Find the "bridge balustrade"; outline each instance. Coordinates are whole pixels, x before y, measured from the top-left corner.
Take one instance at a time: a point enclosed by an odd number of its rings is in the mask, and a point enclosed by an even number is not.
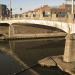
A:
[[[54,18],[50,17],[15,17],[17,18],[13,17],[11,18],[0,19],[0,21],[11,20],[21,20],[25,19],[29,20],[27,19],[34,20],[42,20],[55,21],[65,22],[69,22],[68,19],[69,18],[63,17],[58,17]],[[75,22],[75,19],[72,21]]]

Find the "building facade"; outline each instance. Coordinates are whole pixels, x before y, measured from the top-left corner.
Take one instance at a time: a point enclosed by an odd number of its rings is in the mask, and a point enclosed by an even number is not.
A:
[[[0,4],[0,19],[3,19],[9,17],[9,12],[10,12],[6,5]]]
[[[34,10],[23,13],[24,16],[27,17],[32,17],[37,18],[42,17],[40,18],[45,17],[49,17],[51,14],[51,8],[47,5],[43,5],[45,6],[41,7],[34,9]]]
[[[62,8],[66,10],[67,14],[71,14],[72,9],[72,5],[70,4],[64,4],[59,7]],[[74,4],[73,15],[74,13],[74,19],[75,17],[75,6]]]
[[[68,18],[69,14],[70,16],[71,14],[72,5],[70,4],[65,4],[67,3],[63,4],[57,7],[53,7],[46,5],[43,6],[35,9],[34,10],[23,13],[23,14],[25,17],[34,18],[46,18],[44,17],[48,18],[46,17],[51,18],[52,18],[52,15],[55,14],[56,16],[56,18],[64,18],[62,19],[67,18]],[[74,19],[75,17],[75,4],[74,6]]]

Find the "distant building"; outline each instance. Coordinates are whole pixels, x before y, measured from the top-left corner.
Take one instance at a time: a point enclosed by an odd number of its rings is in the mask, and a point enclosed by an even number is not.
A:
[[[59,8],[54,8],[54,6],[51,10],[52,14],[56,14],[56,17],[64,17],[68,14],[67,13],[66,9],[58,7]]]
[[[71,4],[67,4],[67,1],[66,3],[61,5],[58,7],[51,7],[47,5],[45,5],[41,7],[34,9],[34,10],[23,13],[22,15],[29,18],[34,18],[32,17],[37,18],[49,17],[48,18],[50,17],[51,19],[53,14],[54,15],[55,13],[56,17],[57,18],[61,18],[59,17],[64,18],[68,18],[69,14],[70,16],[71,14],[72,5]],[[75,17],[75,4],[74,6],[74,19]],[[68,1],[70,0],[65,0]],[[75,1],[75,0],[74,0],[74,1]]]
[[[23,13],[22,12],[22,16],[26,18],[31,18],[33,15],[33,11],[28,11]]]
[[[43,5],[45,6],[35,9],[34,8],[35,15],[38,17],[47,17],[51,16],[51,7],[47,6],[49,5]]]
[[[61,8],[65,10],[66,10],[67,13],[71,14],[72,6],[71,4],[63,4],[59,7]],[[75,17],[75,4],[74,6],[74,19]]]
[[[2,4],[0,4],[0,18],[3,19],[7,17],[9,17],[9,10],[6,5]]]
[[[61,9],[65,9],[67,11],[65,12],[71,13],[71,5],[69,4],[62,4],[62,5],[58,7]]]
[[[23,16],[28,17],[36,17],[34,18],[41,17],[47,17],[51,16],[51,10],[50,12],[51,8],[47,5],[42,6],[44,7],[37,8],[32,11],[29,11],[22,14]]]

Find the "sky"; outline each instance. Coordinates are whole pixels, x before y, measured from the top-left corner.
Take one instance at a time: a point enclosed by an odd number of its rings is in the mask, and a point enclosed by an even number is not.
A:
[[[41,6],[46,5],[52,6],[56,6],[60,5],[66,1],[64,0],[11,0],[12,3],[13,14],[14,13],[20,13],[25,12],[29,10],[32,10]],[[0,0],[0,3],[5,4],[8,6],[9,9],[10,1],[10,0]],[[19,9],[22,8],[22,11]]]

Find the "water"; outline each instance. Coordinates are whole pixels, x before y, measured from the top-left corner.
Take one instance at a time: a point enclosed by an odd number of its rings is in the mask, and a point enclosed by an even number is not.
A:
[[[15,75],[13,74],[19,72],[21,73],[16,74],[19,75],[34,75],[33,71],[34,72],[37,71],[35,72],[39,75],[64,75],[62,71],[58,68],[55,67],[53,68],[39,67],[41,66],[37,65],[33,67],[32,66],[36,64],[37,64],[37,63],[39,60],[44,58],[48,56],[60,55],[64,53],[65,40],[61,38],[47,38],[43,39],[33,39],[19,40],[15,40],[7,41],[9,40],[5,41],[0,41],[0,75]],[[30,67],[31,67],[32,67],[30,71],[30,69],[23,72],[20,72],[21,71]],[[67,75],[66,73],[65,75]]]

